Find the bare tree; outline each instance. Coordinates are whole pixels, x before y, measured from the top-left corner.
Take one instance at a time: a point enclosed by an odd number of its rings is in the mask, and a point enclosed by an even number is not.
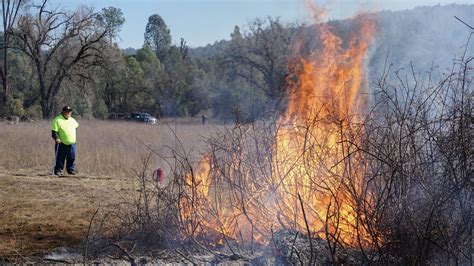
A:
[[[232,41],[229,46],[223,62],[227,69],[230,69],[235,78],[241,78],[258,89],[262,90],[269,99],[279,99],[283,96],[285,85],[285,79],[288,72],[286,68],[289,56],[292,52],[293,39],[298,27],[292,25],[286,26],[281,23],[278,19],[269,18],[265,19],[257,19],[249,24],[247,33],[242,36],[238,27],[232,35]]]
[[[68,13],[47,9],[47,0],[43,0],[41,5],[33,7],[38,12],[34,14],[28,12],[19,19],[18,28],[15,34],[18,38],[21,50],[30,57],[35,68],[38,80],[41,99],[42,114],[44,118],[52,117],[56,96],[60,90],[64,80],[91,66],[99,65],[102,60],[102,48],[107,44],[106,39],[108,28],[103,26],[103,23],[98,23],[97,16],[91,8],[83,7],[72,13]]]
[[[18,14],[21,6],[25,4],[27,0],[2,0],[2,13],[3,35],[3,61],[0,67],[0,75],[2,80],[3,92],[3,96],[1,100],[1,103],[5,104],[10,97],[10,93],[8,85],[8,51],[10,43],[10,38],[12,35],[12,29],[17,20]]]

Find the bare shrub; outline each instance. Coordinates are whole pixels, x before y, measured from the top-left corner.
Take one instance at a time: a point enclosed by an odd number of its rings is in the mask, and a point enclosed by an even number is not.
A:
[[[19,123],[20,119],[18,116],[8,116],[7,119],[8,122],[9,120],[9,124],[10,124],[14,125]]]
[[[134,191],[129,195],[124,195],[123,201],[107,206],[103,206],[101,211],[97,217],[92,217],[84,245],[84,260],[88,261],[93,258],[97,258],[109,254],[118,259],[124,259],[134,263],[137,256],[146,254],[152,257],[160,250],[174,247],[180,233],[178,229],[176,197],[174,179],[172,178],[165,184],[157,183],[152,177],[153,168],[151,168],[152,152],[141,156],[141,169],[134,169],[135,177],[132,181],[135,187]]]
[[[445,76],[438,82],[433,81],[433,71],[425,79],[413,69],[405,75],[396,70],[392,77],[388,69],[378,83],[374,110],[367,121],[363,147],[359,147],[367,156],[370,171],[365,181],[373,194],[374,205],[363,209],[365,219],[363,223],[376,233],[373,238],[374,247],[382,258],[391,253],[402,259],[402,264],[472,264],[472,212],[473,142],[474,136],[473,123],[472,58],[465,57],[456,62],[451,73]],[[376,241],[379,235],[382,241]]]

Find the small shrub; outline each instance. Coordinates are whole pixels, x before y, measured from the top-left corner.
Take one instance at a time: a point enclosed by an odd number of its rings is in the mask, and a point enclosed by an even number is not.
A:
[[[12,99],[8,100],[6,104],[0,111],[3,116],[16,116],[20,117],[24,115],[25,113],[25,109],[24,111],[22,100],[17,98]]]

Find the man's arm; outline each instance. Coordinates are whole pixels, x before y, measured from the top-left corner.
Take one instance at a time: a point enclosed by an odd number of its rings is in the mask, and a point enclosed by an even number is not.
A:
[[[55,141],[57,143],[61,142],[60,141],[59,136],[57,131],[52,130],[51,133],[52,131],[52,137]]]
[[[57,122],[58,118],[57,117],[53,119],[51,126],[52,133],[51,135],[53,139],[54,139],[57,144],[60,143],[59,135],[58,130],[59,132],[59,127]]]

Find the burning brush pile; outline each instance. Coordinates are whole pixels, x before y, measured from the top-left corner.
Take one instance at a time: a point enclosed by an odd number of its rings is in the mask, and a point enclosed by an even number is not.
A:
[[[460,68],[436,82],[421,83],[416,73],[410,73],[414,80],[402,79],[397,72],[396,82],[391,83],[388,69],[376,85],[374,98],[368,100],[367,84],[364,64],[376,27],[375,23],[364,15],[354,19],[358,26],[347,43],[335,34],[327,23],[319,23],[316,27],[322,46],[320,50],[305,57],[294,57],[288,65],[286,111],[270,121],[240,124],[208,140],[208,150],[197,165],[188,160],[185,152],[174,151],[176,160],[172,179],[165,188],[156,186],[149,189],[146,180],[146,170],[139,176],[143,186],[133,218],[120,220],[137,234],[132,238],[148,245],[173,250],[167,257],[176,257],[196,263],[236,261],[264,264],[284,263],[307,264],[342,263],[463,263],[469,260],[472,225],[472,138],[472,92],[470,88],[470,60],[463,58],[454,66]],[[120,247],[121,255],[134,248]],[[319,20],[321,12],[313,7]],[[435,258],[432,254],[443,254]]]
[[[371,208],[374,203],[370,191],[363,181],[366,169],[365,155],[358,150],[365,131],[363,122],[367,112],[367,96],[365,92],[364,61],[376,26],[369,20],[361,17],[355,20],[360,27],[352,35],[348,48],[342,48],[344,42],[332,32],[328,24],[319,24],[317,28],[323,47],[321,51],[293,61],[287,81],[288,106],[286,112],[278,117],[274,123],[246,125],[237,125],[232,132],[226,132],[219,141],[210,144],[211,148],[195,171],[186,175],[185,188],[180,199],[180,212],[179,219],[185,237],[191,237],[207,245],[238,243],[240,245],[264,245],[275,244],[276,235],[281,236],[282,232],[292,232],[293,243],[300,243],[297,237],[307,236],[303,249],[308,253],[321,252],[328,256],[334,256],[338,247],[370,247],[375,239],[381,242],[365,222],[367,218],[361,210]],[[323,238],[328,246],[324,245],[324,251],[319,247]],[[289,244],[284,249],[296,255]]]

